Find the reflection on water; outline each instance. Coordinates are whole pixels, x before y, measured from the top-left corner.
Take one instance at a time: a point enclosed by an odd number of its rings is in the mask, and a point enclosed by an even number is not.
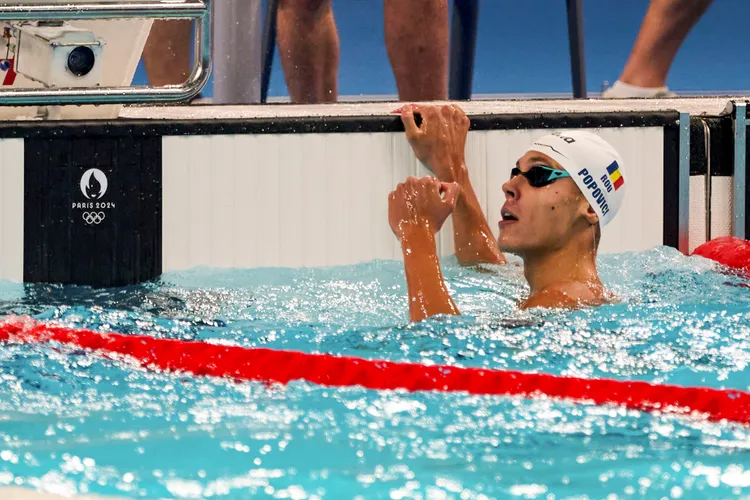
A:
[[[0,485],[22,485],[65,493],[82,492],[153,498],[245,498],[256,495],[284,498],[332,497],[465,498],[519,497],[524,498],[607,497],[726,498],[750,493],[750,432],[740,426],[542,400],[443,394],[332,389],[301,383],[280,387],[153,373],[57,346],[9,345],[0,349]],[[515,305],[527,292],[518,265],[482,272],[447,263],[444,274],[464,317],[433,319],[417,325],[408,324],[403,267],[394,261],[330,269],[197,270],[168,274],[157,282],[113,291],[78,287],[0,285],[1,311],[89,328],[173,338],[353,355],[367,358],[517,369],[528,371],[750,390],[750,298],[742,278],[716,273],[711,263],[662,248],[645,253],[605,256],[601,263],[602,278],[622,300],[619,304],[573,312],[518,312]]]

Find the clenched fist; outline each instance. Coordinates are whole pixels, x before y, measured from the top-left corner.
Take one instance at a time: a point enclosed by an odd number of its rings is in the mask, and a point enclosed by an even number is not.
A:
[[[446,219],[454,211],[459,191],[459,184],[442,182],[432,177],[426,177],[420,178],[410,177],[403,183],[399,184],[395,190],[389,194],[389,222],[392,229],[397,238],[401,239],[405,231],[411,228],[428,228],[433,234],[439,231]]]

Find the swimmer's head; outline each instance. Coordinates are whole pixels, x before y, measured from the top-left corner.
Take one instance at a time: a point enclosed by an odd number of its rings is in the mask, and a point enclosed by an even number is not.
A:
[[[575,239],[591,243],[594,252],[598,245],[601,227],[609,223],[620,209],[625,191],[625,179],[622,170],[622,159],[612,146],[595,134],[584,131],[571,131],[560,133],[550,134],[535,141],[517,163],[510,180],[503,185],[506,198],[500,226],[499,246],[501,250],[524,256],[532,253],[553,251],[567,246]]]

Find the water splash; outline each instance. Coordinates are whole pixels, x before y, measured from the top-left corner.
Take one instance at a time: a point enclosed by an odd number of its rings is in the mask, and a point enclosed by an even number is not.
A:
[[[46,491],[109,494],[127,497],[238,498],[261,495],[283,498],[386,496],[405,498],[458,496],[469,498],[516,496],[531,498],[608,495],[698,498],[740,496],[749,492],[750,435],[746,428],[602,407],[593,407],[549,401],[443,394],[364,391],[356,388],[335,390],[299,383],[281,387],[153,373],[52,346],[9,345],[0,350],[0,485],[24,486]],[[599,262],[603,279],[622,300],[619,304],[572,312],[517,312],[516,305],[528,292],[517,264],[489,270],[464,269],[449,260],[444,269],[448,285],[465,316],[408,324],[403,267],[395,261],[327,269],[194,270],[167,274],[160,281],[117,290],[95,290],[83,287],[0,284],[2,313],[29,314],[41,320],[53,319],[74,326],[163,337],[354,355],[369,358],[489,367],[748,390],[750,350],[750,297],[741,278],[721,273],[710,262],[661,248],[649,252],[606,256]]]

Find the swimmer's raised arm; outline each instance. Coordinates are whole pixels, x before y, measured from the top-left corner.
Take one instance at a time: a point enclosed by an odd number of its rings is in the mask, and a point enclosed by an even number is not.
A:
[[[435,236],[455,207],[460,187],[454,183],[442,183],[431,177],[420,178],[410,177],[389,195],[389,225],[401,243],[404,259],[409,301],[410,320],[416,322],[438,314],[456,315],[460,314],[445,286],[437,254]]]
[[[501,264],[507,262],[499,249],[471,184],[465,160],[465,147],[469,126],[469,119],[457,105],[435,106],[405,105],[401,111],[401,116],[405,129],[407,138],[418,159],[434,172],[441,182],[456,182],[460,188],[458,199],[453,215],[454,238],[456,255],[461,265],[470,265],[482,263]],[[418,111],[423,119],[421,125],[417,126],[414,115]]]

